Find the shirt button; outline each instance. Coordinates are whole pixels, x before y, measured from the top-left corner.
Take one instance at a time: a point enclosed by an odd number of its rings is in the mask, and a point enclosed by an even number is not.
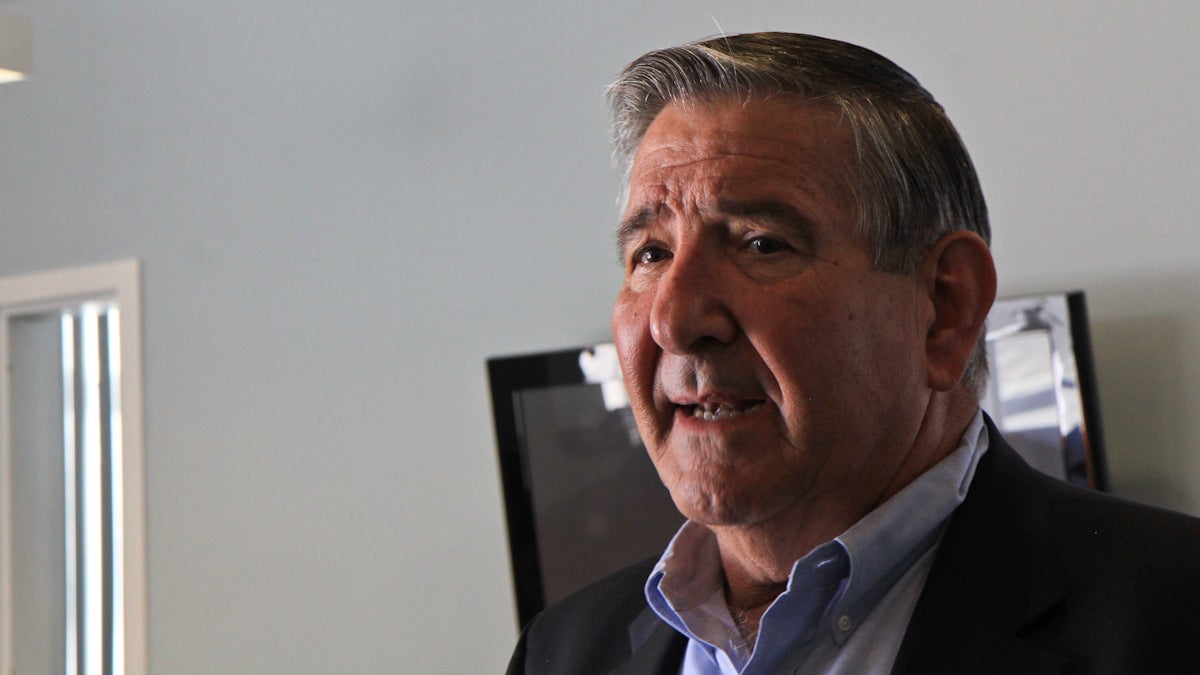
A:
[[[844,632],[850,631],[853,626],[853,623],[851,619],[848,615],[842,615],[837,620],[836,624],[839,631]]]

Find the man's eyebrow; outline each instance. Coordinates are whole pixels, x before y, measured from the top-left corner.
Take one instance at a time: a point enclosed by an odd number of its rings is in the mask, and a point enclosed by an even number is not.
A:
[[[772,199],[749,201],[723,199],[718,202],[718,212],[725,217],[743,218],[768,224],[788,231],[797,236],[810,248],[814,245],[816,226],[812,219],[788,203]],[[623,259],[631,243],[638,238],[639,234],[651,225],[659,215],[654,208],[648,206],[640,209],[623,220],[617,230],[617,246],[619,256]]]
[[[623,257],[631,241],[637,238],[640,232],[648,227],[655,217],[655,211],[649,207],[644,207],[622,221],[617,232],[617,241],[618,253]]]
[[[723,215],[759,221],[789,230],[803,239],[806,244],[813,245],[817,227],[812,219],[791,205],[777,200],[742,201],[725,199],[718,202],[718,209]]]

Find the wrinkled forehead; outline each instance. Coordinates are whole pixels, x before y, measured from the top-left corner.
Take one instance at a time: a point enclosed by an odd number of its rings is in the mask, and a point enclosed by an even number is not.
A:
[[[633,202],[664,198],[667,194],[686,189],[703,192],[715,200],[723,190],[745,191],[776,190],[788,185],[814,197],[840,202],[842,206],[852,206],[853,189],[850,180],[856,165],[852,130],[840,111],[833,106],[775,98],[742,101],[727,98],[668,104],[652,121],[636,151],[630,171],[626,206],[630,208],[645,206]]]

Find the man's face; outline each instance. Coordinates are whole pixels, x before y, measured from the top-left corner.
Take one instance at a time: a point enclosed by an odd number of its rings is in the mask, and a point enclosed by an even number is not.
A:
[[[845,183],[854,149],[849,130],[832,109],[770,100],[667,106],[652,123],[633,161],[628,205],[619,235],[626,277],[613,311],[613,330],[636,419],[657,470],[684,516],[711,525],[751,525],[787,515],[857,519],[884,497],[918,431],[929,395],[924,367],[924,337],[932,309],[916,277],[875,271],[866,244],[854,233],[855,211]]]

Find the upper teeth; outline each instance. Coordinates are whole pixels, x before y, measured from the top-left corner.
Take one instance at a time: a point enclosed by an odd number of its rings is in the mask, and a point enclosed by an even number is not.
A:
[[[732,417],[754,409],[758,407],[761,403],[754,403],[742,408],[727,404],[719,404],[710,409],[699,405],[695,406],[692,413],[694,417],[710,421],[712,420]]]

